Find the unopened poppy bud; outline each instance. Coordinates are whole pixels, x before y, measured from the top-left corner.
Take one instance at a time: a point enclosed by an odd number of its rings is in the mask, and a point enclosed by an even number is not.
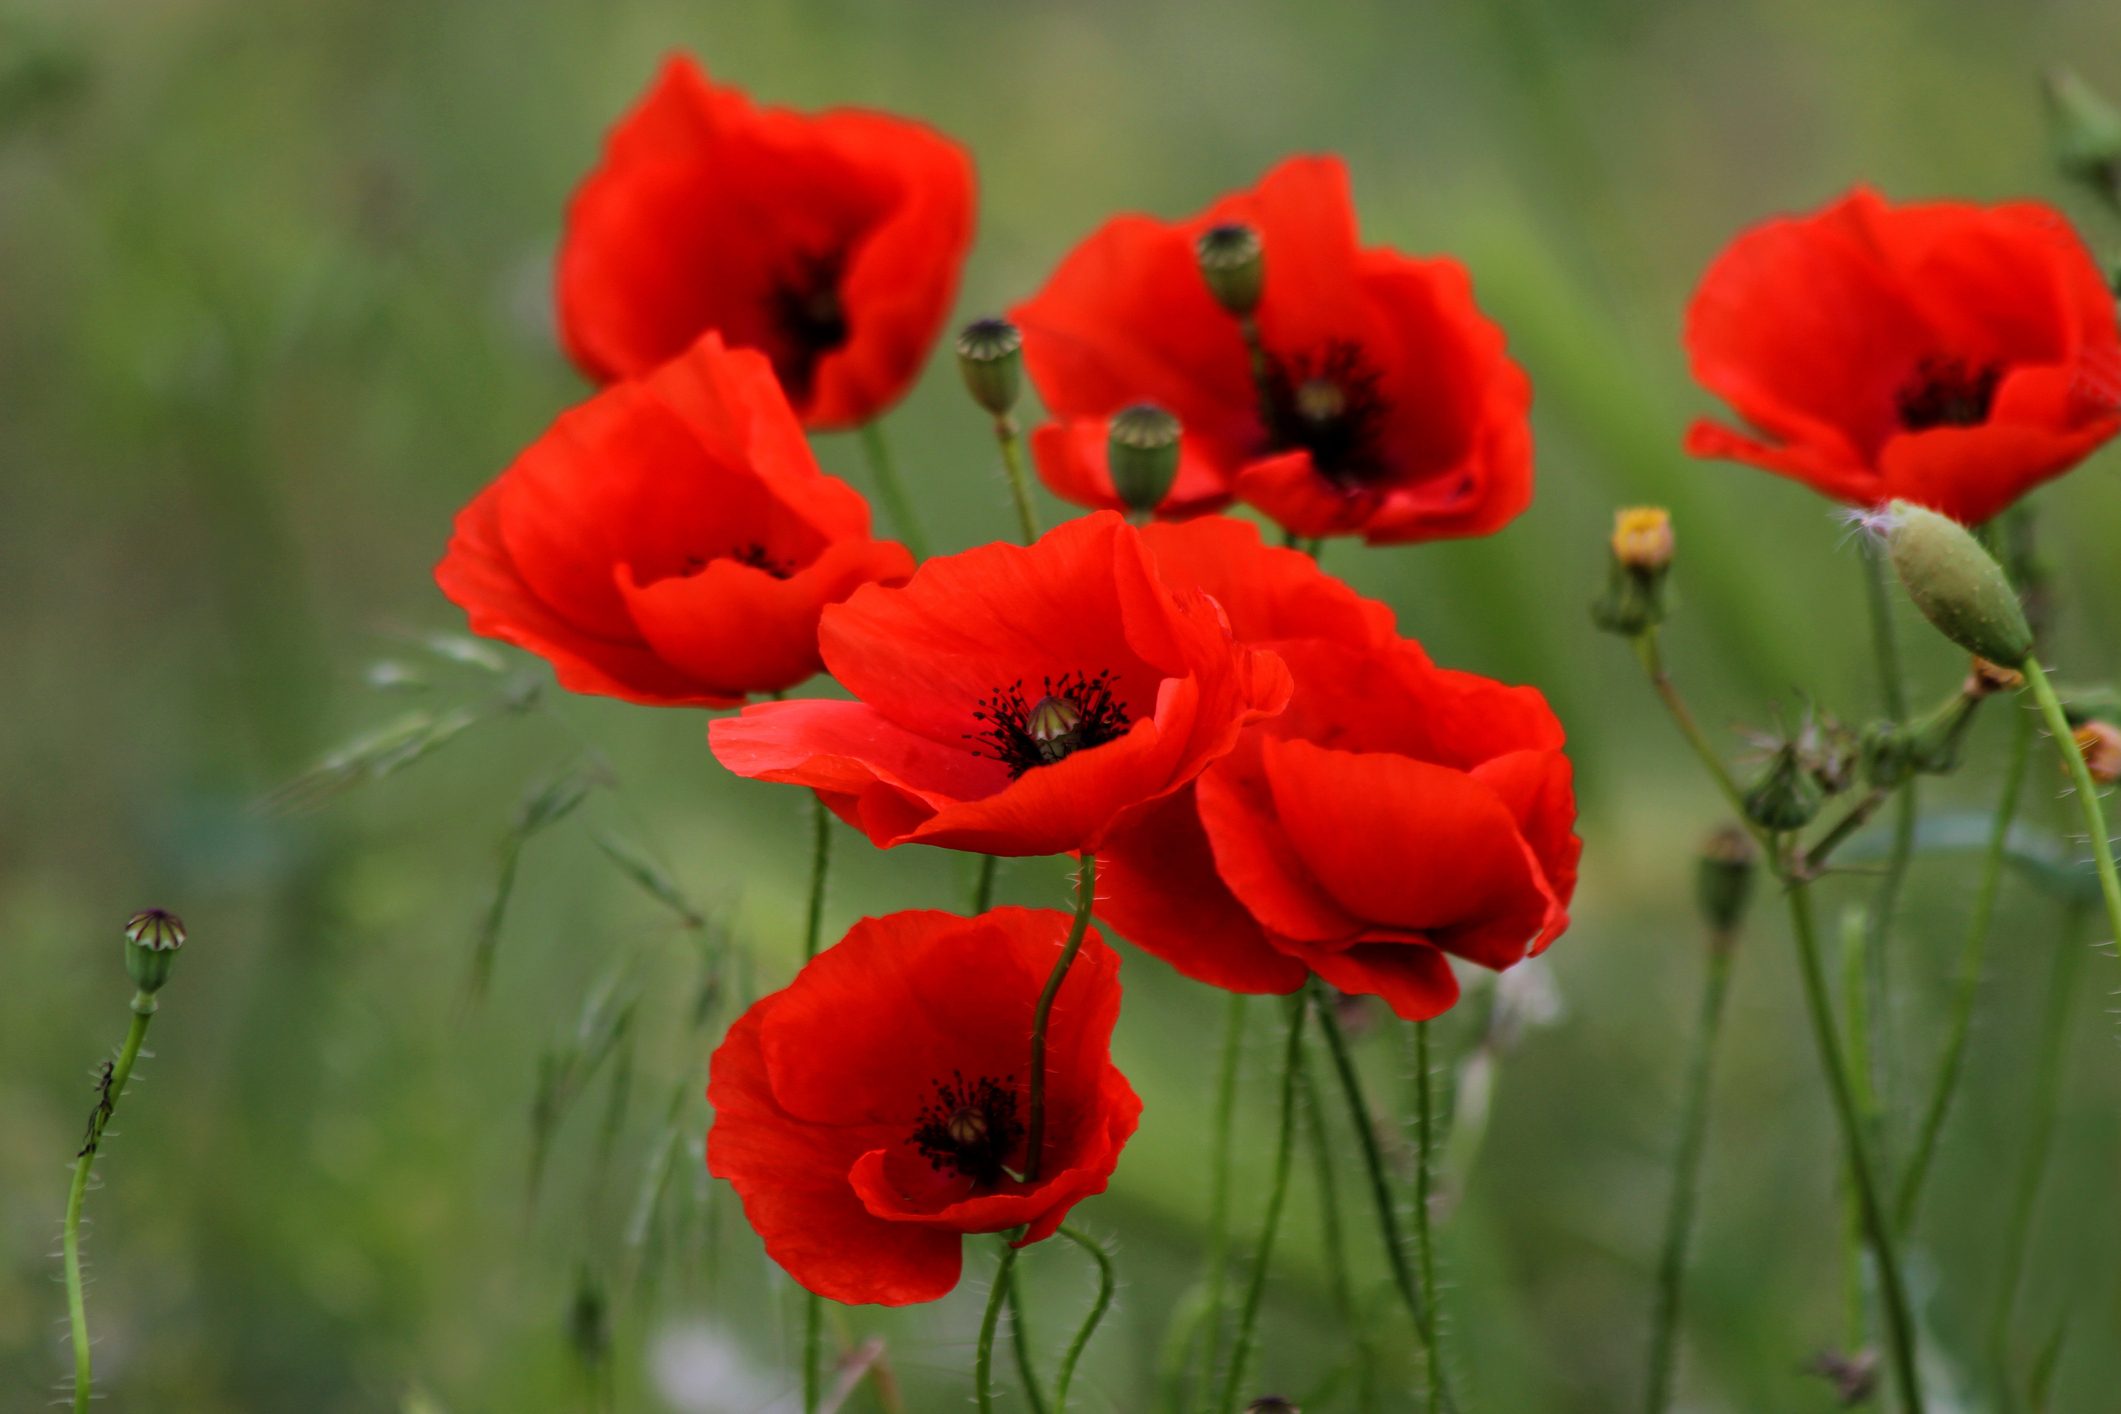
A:
[[[999,318],[982,318],[967,325],[957,337],[956,346],[960,371],[966,387],[975,402],[995,417],[1004,417],[1014,408],[1020,394],[1022,335],[1012,322]]]
[[[1743,797],[1747,817],[1764,829],[1781,832],[1799,829],[1810,822],[1822,807],[1823,791],[1802,760],[1794,744],[1784,744],[1775,751],[1761,775]]]
[[[2121,200],[2121,111],[2070,70],[2053,70],[2047,76],[2044,86],[2055,158],[2064,175],[2089,185],[2108,202]]]
[[[2026,684],[2024,674],[2014,669],[2006,668],[1975,655],[1972,659],[1969,675],[1961,690],[1964,696],[1978,700],[2000,693],[2019,690]]]
[[[1668,511],[1654,507],[1635,507],[1616,510],[1614,528],[1610,541],[1611,561],[1605,594],[1593,605],[1593,620],[1603,629],[1632,637],[1663,622],[1668,611],[1664,582],[1674,556],[1675,540]]]
[[[1697,901],[1713,935],[1730,935],[1745,913],[1756,872],[1756,849],[1749,834],[1735,826],[1727,826],[1711,834],[1701,850],[1697,866]]]
[[[1247,318],[1256,310],[1263,292],[1264,274],[1263,244],[1257,228],[1241,223],[1225,223],[1212,226],[1196,240],[1195,249],[1198,265],[1211,293],[1230,315]]]
[[[1895,722],[1877,721],[1866,728],[1862,739],[1862,755],[1865,778],[1874,789],[1885,790],[1894,788],[1907,780],[1912,771],[1911,755],[1905,733]]]
[[[1947,517],[1900,499],[1893,501],[1887,511],[1886,545],[1896,572],[1920,611],[1937,629],[1961,647],[1996,664],[2016,670],[2031,654],[2034,638],[2019,600],[2000,566],[1965,528]]]
[[[1116,493],[1131,509],[1145,513],[1162,502],[1176,480],[1183,431],[1176,416],[1151,403],[1136,403],[1112,417],[1108,437],[1108,466]]]
[[[148,909],[135,914],[126,922],[124,958],[127,971],[139,992],[150,997],[165,984],[173,968],[176,955],[186,940],[186,931],[180,917],[161,909]]]
[[[1299,1407],[1285,1397],[1269,1395],[1255,1400],[1246,1406],[1245,1414],[1301,1414]]]
[[[2121,729],[2102,719],[2090,719],[2078,726],[2074,733],[2074,740],[2094,781],[2103,787],[2121,782]]]

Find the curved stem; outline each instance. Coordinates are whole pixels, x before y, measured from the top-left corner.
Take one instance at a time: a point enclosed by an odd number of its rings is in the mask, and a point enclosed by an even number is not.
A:
[[[73,1407],[77,1414],[86,1414],[91,1396],[91,1358],[79,1248],[79,1231],[85,1199],[99,1146],[139,1055],[156,1003],[152,996],[142,991],[132,999],[133,1016],[124,1043],[100,1089],[99,1103],[90,1120],[84,1144],[76,1158],[63,1227],[63,1256],[75,1377]]]
[[[1677,1329],[1707,1124],[1714,1063],[1724,1016],[1735,939],[1725,932],[1710,939],[1709,961],[1688,1067],[1653,1317],[1648,1387],[1645,1405],[1646,1414],[1661,1414],[1669,1407],[1676,1364]]]
[[[1205,1349],[1206,1363],[1199,1397],[1204,1400],[1212,1390],[1220,1363],[1228,1253],[1230,1189],[1234,1111],[1248,997],[1232,992],[1228,1000],[1211,1134],[1211,1175]]]
[[[1086,936],[1095,896],[1096,862],[1094,854],[1083,854],[1077,880],[1077,904],[1073,922],[1062,951],[1048,977],[1036,1005],[1031,1042],[1028,1114],[1024,1182],[1036,1182],[1040,1175],[1044,1140],[1047,1033],[1051,1014],[1059,992]]]
[[[1798,881],[1786,889],[1808,1012],[1842,1137],[1865,1228],[1879,1272],[1891,1359],[1906,1414],[1923,1414],[1924,1402],[1916,1370],[1916,1335],[1900,1269],[1893,1230],[1883,1205],[1863,1119],[1847,1073],[1820,956],[1809,887]]]
[[[994,428],[1007,473],[1022,540],[1027,545],[1036,541],[1042,532],[1032,492],[1030,478],[1025,464],[1022,441],[1017,423],[1012,416],[1005,414],[995,420]]]
[[[1065,1414],[1069,1392],[1077,1364],[1114,1300],[1116,1281],[1114,1264],[1101,1243],[1072,1227],[1064,1225],[1057,1230],[1061,1236],[1075,1243],[1090,1255],[1098,1267],[1098,1292],[1091,1310],[1065,1354],[1061,1363],[1056,1385],[1054,1407],[1058,1414]]]
[[[880,421],[872,420],[859,428],[859,435],[879,498],[884,502],[899,538],[918,560],[928,558],[926,541],[881,429]]]
[[[2006,860],[2009,834],[2017,813],[2029,757],[2033,728],[2033,714],[2021,710],[2017,715],[2002,790],[1996,807],[1983,867],[1958,965],[1947,1037],[1939,1059],[1936,1078],[1896,1198],[1896,1220],[1903,1231],[1912,1225],[1941,1130],[1962,1076],[1972,1016],[1977,1003],[1985,953]]]
[[[1349,1282],[1349,1266],[1340,1213],[1332,1144],[1313,1070],[1307,1065],[1302,1072],[1304,1112],[1319,1200],[1322,1245],[1329,1278],[1335,1314],[1348,1335],[1356,1361],[1360,1406],[1365,1412],[1375,1408],[1373,1355]]]
[[[1027,1404],[1034,1414],[1046,1414],[1046,1406],[1031,1355],[1033,1342],[1027,1328],[1020,1270],[1013,1264],[1007,1276],[1007,1297],[1011,1328],[1011,1341]]]
[[[2121,941],[2121,877],[2117,877],[2116,866],[2098,787],[2077,744],[2066,715],[2050,681],[2037,658],[2028,658],[2023,667],[2045,723],[2070,773],[2090,839],[2112,938]]]
[[[1272,1176],[1254,1265],[1241,1310],[1230,1363],[1217,1408],[1225,1411],[1239,1408],[1238,1393],[1244,1386],[1259,1314],[1288,1187],[1294,1143],[1299,1081],[1302,1068],[1302,1034],[1311,999],[1308,992],[1300,992],[1287,1002],[1288,1018],[1279,1104],[1280,1116]]]
[[[1430,1022],[1421,1020],[1413,1024],[1416,1064],[1416,1170],[1414,1227],[1423,1309],[1427,1322],[1422,1334],[1427,1347],[1427,1409],[1430,1414],[1436,1414],[1442,1405],[1444,1356],[1440,1330],[1432,1215],[1434,1105],[1430,1050]]]
[[[1727,766],[1696,720],[1664,664],[1658,630],[1653,626],[1634,636],[1631,641],[1652,687],[1689,744],[1708,771],[1739,821],[1765,847],[1771,844],[1764,832],[1750,818],[1745,807],[1743,795]]]
[[[980,1327],[976,1349],[974,1373],[976,1405],[981,1414],[990,1414],[994,1407],[992,1384],[992,1356],[994,1340],[1002,1308],[1012,1284],[1012,1274],[1018,1251],[1004,1234],[1001,1254]]]

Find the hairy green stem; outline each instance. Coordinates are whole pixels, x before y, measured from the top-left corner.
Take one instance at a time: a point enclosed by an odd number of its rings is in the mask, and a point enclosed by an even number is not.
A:
[[[1422,1333],[1428,1351],[1426,1385],[1428,1414],[1437,1414],[1442,1405],[1444,1356],[1441,1334],[1432,1214],[1433,1184],[1434,1104],[1430,1049],[1430,1024],[1427,1020],[1414,1022],[1416,1112],[1414,1221],[1419,1280],[1426,1325]]]
[[[1112,1304],[1116,1288],[1116,1276],[1113,1261],[1101,1243],[1071,1226],[1063,1225],[1058,1231],[1061,1236],[1076,1244],[1092,1257],[1098,1268],[1098,1291],[1091,1310],[1063,1357],[1056,1383],[1054,1407],[1058,1414],[1066,1414],[1068,1396],[1079,1360]]]
[[[1288,1019],[1280,1091],[1278,1133],[1265,1213],[1253,1267],[1240,1313],[1229,1366],[1217,1410],[1239,1409],[1238,1395],[1245,1385],[1261,1305],[1289,1183],[1298,1106],[1298,1092],[1303,1060],[1301,1048],[1306,1014],[1312,1009],[1309,992],[1300,992],[1287,1001]]]
[[[1066,942],[1048,977],[1036,1005],[1031,1042],[1028,1110],[1024,1182],[1037,1182],[1042,1166],[1045,1114],[1047,1032],[1052,1011],[1062,985],[1086,937],[1095,897],[1096,861],[1094,854],[1084,853],[1078,874],[1076,910]]]
[[[91,1396],[92,1368],[79,1249],[82,1212],[98,1149],[137,1060],[157,1004],[151,993],[137,991],[131,1003],[133,1015],[125,1041],[100,1088],[99,1103],[89,1122],[84,1144],[76,1157],[63,1228],[63,1257],[75,1375],[73,1408],[76,1414],[86,1414]]]
[[[1714,1066],[1724,1017],[1735,939],[1726,931],[1710,939],[1708,964],[1687,1071],[1654,1307],[1645,1411],[1649,1414],[1662,1414],[1670,1405],[1676,1367],[1677,1333],[1707,1125]]]
[[[1658,629],[1651,627],[1632,637],[1631,642],[1652,687],[1686,740],[1709,773],[1740,823],[1765,847],[1771,845],[1761,828],[1752,821],[1746,809],[1743,794],[1725,763],[1697,721],[1671,677],[1663,659]]]
[[[1234,1114],[1248,997],[1242,993],[1229,994],[1211,1130],[1210,1202],[1206,1288],[1205,1370],[1198,1393],[1203,1402],[1213,1390],[1221,1356],[1228,1257],[1230,1192]]]
[[[878,421],[873,420],[862,425],[859,435],[879,497],[885,504],[898,537],[917,560],[927,559],[927,543]]]
[[[2087,828],[2108,919],[2111,938],[2121,942],[2121,877],[2117,877],[2114,855],[2097,782],[2093,778],[2054,687],[2037,659],[2029,657],[2023,666],[2030,689],[2075,785],[2075,794]]]
[[[1034,1414],[1046,1414],[1046,1405],[1031,1354],[1033,1343],[1026,1322],[1020,1267],[1012,1265],[1007,1278],[1007,1298],[1011,1329],[1011,1341],[1027,1404]]]
[[[1891,1362],[1906,1414],[1923,1414],[1925,1406],[1917,1372],[1915,1329],[1898,1259],[1894,1229],[1885,1210],[1867,1138],[1867,1128],[1852,1087],[1836,1031],[1832,1004],[1822,964],[1809,886],[1799,880],[1786,888],[1807,1008],[1861,1210],[1863,1223],[1879,1274]]]
[[[1022,441],[1018,425],[1012,416],[1005,414],[995,418],[994,428],[1007,473],[1022,540],[1027,545],[1036,541],[1041,533],[1040,521],[1033,498],[1030,477],[1025,463]]]
[[[977,1340],[974,1371],[976,1405],[981,1414],[990,1414],[994,1408],[992,1381],[993,1346],[1002,1308],[1012,1285],[1012,1274],[1018,1251],[1004,1233],[1001,1254],[985,1309]]]
[[[1304,1112],[1315,1181],[1318,1190],[1321,1236],[1335,1314],[1350,1341],[1356,1361],[1360,1408],[1367,1414],[1375,1408],[1375,1382],[1374,1359],[1349,1279],[1349,1262],[1342,1225],[1332,1143],[1313,1070],[1307,1064],[1302,1072]]]
[[[2021,710],[2016,715],[2002,789],[1996,806],[1978,887],[1956,971],[1951,1014],[1932,1089],[1900,1183],[1896,1203],[1896,1220],[1903,1231],[1912,1226],[1937,1143],[1963,1074],[1972,1017],[1978,1000],[1985,954],[2008,853],[2009,835],[2019,807],[2033,736],[2033,714]]]

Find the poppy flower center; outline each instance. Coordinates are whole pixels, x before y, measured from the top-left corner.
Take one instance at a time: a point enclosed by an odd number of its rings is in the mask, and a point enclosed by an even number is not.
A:
[[[1026,1130],[1018,1117],[1019,1101],[1012,1074],[999,1081],[985,1075],[969,1083],[960,1072],[953,1072],[951,1079],[934,1081],[935,1097],[920,1113],[912,1138],[913,1145],[937,1172],[955,1172],[981,1187],[993,1187],[1008,1175],[1007,1161],[1014,1146],[1023,1140]]]
[[[1938,427],[1972,427],[1986,422],[2004,369],[1998,364],[1971,365],[1953,356],[1925,356],[1918,364],[1913,378],[1896,393],[1896,408],[1900,424],[1908,431],[1923,431]]]
[[[1005,763],[1013,780],[1031,768],[1056,762],[1077,751],[1107,743],[1123,735],[1131,720],[1126,710],[1113,696],[1109,669],[1089,676],[1079,671],[1043,679],[1043,693],[1034,700],[1026,699],[1022,680],[986,696],[972,716],[987,725],[983,731],[965,734],[977,753]]]
[[[1380,392],[1381,374],[1364,357],[1359,344],[1335,339],[1321,349],[1286,357],[1268,354],[1259,383],[1269,444],[1276,451],[1307,450],[1318,473],[1344,491],[1357,489],[1387,478],[1391,469],[1383,453],[1384,425],[1390,407]]]
[[[840,259],[836,256],[804,258],[781,280],[772,297],[774,323],[780,336],[780,347],[773,359],[776,373],[794,399],[807,397],[814,381],[817,362],[847,343],[850,332],[840,290]]]
[[[728,560],[760,570],[776,580],[787,580],[795,573],[795,567],[792,563],[774,558],[762,544],[751,542],[722,553],[703,555],[687,555],[684,564],[686,574],[696,573],[716,560]]]

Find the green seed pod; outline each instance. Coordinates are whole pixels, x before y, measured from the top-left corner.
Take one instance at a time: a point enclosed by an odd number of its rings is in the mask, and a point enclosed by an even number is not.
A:
[[[128,973],[140,993],[151,996],[166,983],[173,969],[176,955],[188,935],[180,918],[162,909],[148,909],[132,915],[125,926],[124,962]]]
[[[1748,818],[1766,830],[1780,832],[1801,829],[1816,816],[1824,800],[1821,787],[1806,766],[1794,744],[1786,743],[1777,749],[1762,774],[1743,797]]]
[[[1243,319],[1252,315],[1261,300],[1264,280],[1263,244],[1257,228],[1241,223],[1224,223],[1211,227],[1196,240],[1195,250],[1199,268],[1212,294],[1228,313]]]
[[[1946,516],[1897,499],[1888,507],[1886,541],[1893,566],[1915,603],[1929,621],[1956,644],[1996,664],[2015,669],[2023,665],[2032,652],[2034,639],[2022,607],[2001,567],[1966,529]]]
[[[1737,826],[1727,826],[1711,834],[1699,854],[1697,866],[1697,902],[1713,935],[1729,935],[1741,920],[1749,902],[1757,866],[1757,852],[1750,836]]]
[[[1139,403],[1126,408],[1112,418],[1108,436],[1108,466],[1115,489],[1122,500],[1134,511],[1148,512],[1161,503],[1175,482],[1180,458],[1182,428],[1177,418],[1155,404]]]
[[[975,402],[994,417],[1005,417],[1014,407],[1020,394],[1022,337],[1019,328],[1003,318],[984,318],[967,325],[958,336],[955,347],[964,384]]]

